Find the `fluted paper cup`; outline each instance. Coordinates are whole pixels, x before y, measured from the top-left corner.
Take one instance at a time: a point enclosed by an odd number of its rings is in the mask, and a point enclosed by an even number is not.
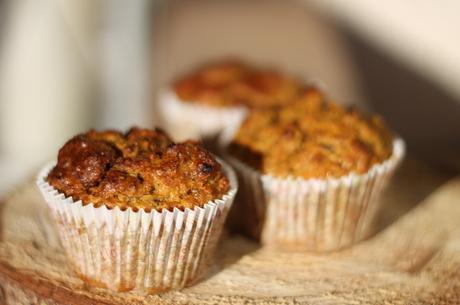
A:
[[[189,102],[181,100],[173,90],[163,90],[160,95],[158,103],[158,108],[164,128],[176,141],[181,141],[187,139],[191,139],[204,140],[206,145],[216,151],[217,138],[221,132],[227,129],[233,130],[237,128],[245,116],[247,112],[246,108],[241,106],[227,107],[217,107],[202,105],[198,103]]]
[[[237,188],[237,181],[233,171],[226,163],[220,162],[230,182],[230,190],[220,199],[213,200],[200,207],[156,211],[134,210],[130,208],[123,210],[116,208],[110,209],[103,205],[96,207],[92,204],[84,204],[80,201],[75,201],[70,197],[66,197],[47,182],[46,177],[55,164],[47,165],[39,174],[37,184],[49,207],[55,220],[62,244],[72,266],[82,279],[91,284],[119,291],[137,290],[143,293],[152,293],[185,287],[196,281],[204,272],[212,257],[216,245],[229,209],[232,204]]]
[[[235,169],[240,180],[240,190],[237,196],[237,203],[231,213],[229,222],[253,238],[260,239],[263,244],[286,249],[302,249],[318,252],[323,252],[337,250],[351,245],[369,236],[372,231],[372,225],[381,206],[380,194],[405,154],[405,146],[402,139],[396,139],[393,144],[393,152],[390,158],[382,163],[375,165],[365,174],[360,175],[354,173],[338,178],[316,179],[280,178],[262,174],[227,153],[226,158]],[[233,215],[233,210],[238,211],[238,215]]]

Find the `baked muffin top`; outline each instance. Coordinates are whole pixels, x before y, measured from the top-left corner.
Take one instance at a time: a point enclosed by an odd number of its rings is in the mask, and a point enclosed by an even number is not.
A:
[[[372,166],[389,158],[392,152],[392,134],[385,126],[381,118],[377,116],[367,117],[355,109],[346,109],[327,99],[319,90],[312,88],[307,88],[295,101],[282,107],[252,111],[237,132],[230,146],[231,153],[246,163],[265,174],[281,177],[318,178],[339,177],[352,173],[362,174],[368,171]]]
[[[180,143],[175,143],[160,129],[152,130],[133,128],[125,134],[115,131],[107,131],[99,132],[92,130],[74,137],[67,142],[59,151],[57,164],[48,175],[47,180],[51,185],[67,196],[72,196],[74,200],[82,200],[84,204],[93,203],[96,207],[104,204],[110,208],[118,207],[124,209],[130,207],[136,210],[143,208],[147,211],[165,208],[170,210],[175,207],[181,209],[202,206],[212,200],[221,198],[229,189],[229,182],[220,165],[211,154],[198,143],[193,141],[187,141]]]
[[[173,89],[182,101],[220,107],[243,105],[250,108],[264,108],[287,103],[293,99],[299,92],[301,88],[301,83],[296,79],[271,70],[263,70],[251,67],[241,62],[233,61],[214,63],[204,67],[193,73],[182,78],[173,85]]]

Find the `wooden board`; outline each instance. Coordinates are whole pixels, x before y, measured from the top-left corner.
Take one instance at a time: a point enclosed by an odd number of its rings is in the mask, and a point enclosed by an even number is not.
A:
[[[80,305],[101,304],[367,304],[460,304],[460,177],[443,183],[446,177],[435,173],[417,163],[407,162],[386,195],[380,233],[367,241],[341,252],[325,255],[316,255],[298,252],[285,253],[264,248],[241,237],[227,236],[219,247],[215,263],[209,275],[195,286],[183,290],[159,295],[141,296],[130,293],[114,293],[106,290],[87,287],[68,267],[46,207],[33,183],[28,182],[14,192],[0,207],[0,304],[76,304]]]

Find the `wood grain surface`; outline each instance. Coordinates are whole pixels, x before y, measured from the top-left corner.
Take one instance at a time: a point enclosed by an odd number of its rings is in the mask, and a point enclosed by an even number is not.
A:
[[[209,274],[196,285],[183,290],[156,295],[144,296],[131,293],[116,293],[86,286],[68,267],[46,207],[33,182],[28,182],[14,191],[0,207],[0,304],[76,304],[80,305],[105,304],[373,304],[460,304],[460,178],[453,178],[446,182],[447,176],[439,173],[420,163],[409,161],[403,167],[385,195],[385,205],[379,225],[379,232],[372,238],[356,246],[337,253],[318,255],[299,252],[283,252],[261,247],[255,243],[238,236],[226,236],[219,247],[215,263],[211,266]]]

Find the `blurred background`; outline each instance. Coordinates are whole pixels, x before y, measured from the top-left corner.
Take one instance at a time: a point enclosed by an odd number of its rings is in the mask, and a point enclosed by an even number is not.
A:
[[[333,98],[347,105],[354,104],[383,115],[390,126],[407,140],[410,156],[452,175],[460,172],[460,18],[460,2],[455,0],[423,1],[306,0],[302,1],[256,0],[73,0],[0,0],[0,173],[0,196],[46,161],[55,158],[58,149],[70,137],[89,128],[114,128],[125,129],[132,125],[153,127],[158,121],[155,109],[157,92],[180,75],[203,63],[230,56],[291,73],[305,79],[315,79],[322,83]]]

